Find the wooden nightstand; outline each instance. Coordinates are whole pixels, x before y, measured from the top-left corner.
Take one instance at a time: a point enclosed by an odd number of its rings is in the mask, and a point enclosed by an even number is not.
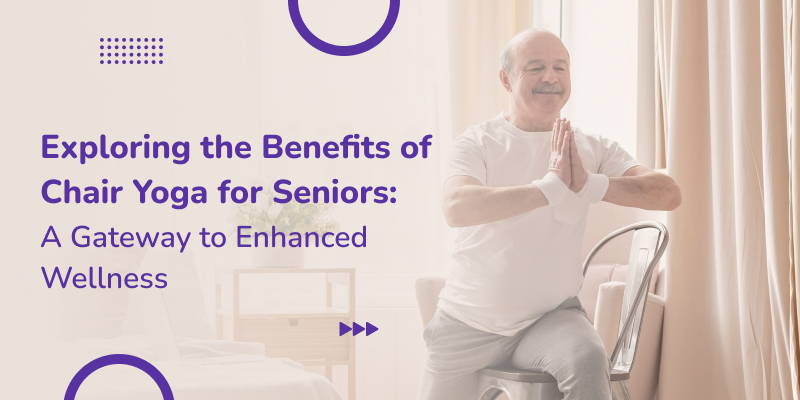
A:
[[[219,339],[264,343],[267,357],[287,357],[306,366],[325,366],[325,377],[332,381],[332,366],[345,364],[348,368],[348,399],[355,400],[355,337],[351,334],[339,335],[339,322],[351,326],[355,319],[355,268],[323,269],[287,268],[261,268],[235,269],[217,269],[216,274],[216,334]],[[302,275],[324,283],[325,303],[318,306],[280,304],[261,307],[244,307],[242,285],[249,277],[254,281],[270,273],[278,279],[279,274]],[[334,296],[335,286],[341,286],[341,290]],[[334,305],[342,299],[347,303]]]

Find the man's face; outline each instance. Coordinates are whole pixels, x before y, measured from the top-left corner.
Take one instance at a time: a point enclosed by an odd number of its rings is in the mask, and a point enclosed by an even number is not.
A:
[[[563,44],[556,36],[544,33],[534,35],[519,43],[514,52],[513,70],[508,79],[514,103],[518,107],[526,109],[536,115],[549,114],[557,114],[563,107],[569,98],[571,92],[569,62],[569,56]]]

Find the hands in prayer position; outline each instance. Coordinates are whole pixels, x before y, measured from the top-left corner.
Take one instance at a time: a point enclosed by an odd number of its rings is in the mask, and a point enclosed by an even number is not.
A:
[[[553,126],[553,134],[551,138],[551,154],[548,168],[548,172],[554,172],[570,190],[577,193],[582,189],[586,182],[587,176],[587,172],[583,167],[581,159],[578,153],[574,132],[571,128],[570,122],[566,118],[561,118],[556,120]]]

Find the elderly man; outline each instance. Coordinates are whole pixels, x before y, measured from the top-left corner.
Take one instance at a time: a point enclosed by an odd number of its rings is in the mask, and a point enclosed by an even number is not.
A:
[[[554,375],[566,400],[610,399],[609,367],[605,349],[576,297],[582,284],[580,252],[589,205],[602,200],[624,206],[663,210],[674,210],[681,202],[680,190],[671,178],[640,165],[614,141],[576,129],[558,115],[570,96],[570,62],[568,52],[559,38],[545,30],[529,30],[515,36],[502,52],[500,80],[510,95],[510,108],[498,116],[468,130],[454,141],[441,205],[448,225],[459,228],[450,273],[438,304],[438,310],[423,334],[428,348],[419,398],[423,400],[474,400],[477,394],[477,371],[486,367],[509,363],[518,368],[543,371]]]

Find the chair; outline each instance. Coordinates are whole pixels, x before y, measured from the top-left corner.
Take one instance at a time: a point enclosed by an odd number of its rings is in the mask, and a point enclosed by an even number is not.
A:
[[[600,249],[613,239],[627,232],[634,231],[629,261],[627,279],[624,290],[617,341],[610,358],[612,395],[614,400],[630,400],[626,382],[629,378],[635,355],[649,287],[654,269],[662,255],[668,242],[668,232],[661,223],[649,221],[637,223],[621,228],[602,239],[591,251],[584,262],[583,269],[584,276],[591,261]],[[556,379],[546,373],[521,370],[510,367],[497,367],[479,370],[479,391],[478,400],[493,400],[504,392],[510,400],[559,400],[564,395],[558,390]],[[424,296],[433,292],[438,294],[443,286],[443,282],[421,279],[417,284],[417,295],[421,305]]]

